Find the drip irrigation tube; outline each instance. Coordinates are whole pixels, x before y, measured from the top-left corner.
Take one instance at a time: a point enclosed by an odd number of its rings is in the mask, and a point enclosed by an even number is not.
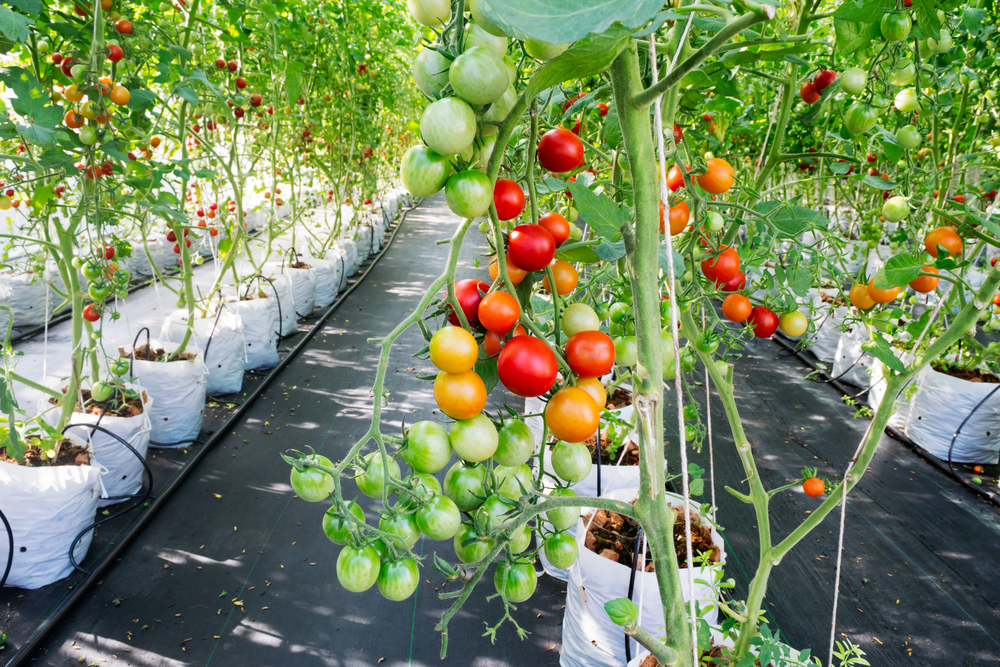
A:
[[[390,248],[408,213],[415,209],[415,205],[402,213],[400,219],[383,248],[371,261],[369,265],[353,284],[346,288],[310,330],[304,332],[302,339],[259,385],[253,389],[244,402],[219,426],[215,432],[194,455],[191,460],[159,493],[149,504],[147,511],[139,515],[134,525],[125,531],[116,541],[113,549],[94,565],[88,576],[75,585],[63,601],[39,626],[7,663],[4,667],[24,667],[31,662],[31,658],[55,628],[85,596],[90,589],[121,556],[128,547],[190,474],[229,430],[231,425],[241,418],[248,409],[285,367],[298,356],[325,322],[364,280],[378,262]]]
[[[932,455],[897,429],[891,426],[887,426],[884,432],[905,445],[936,468],[980,496],[1000,507],[1000,495],[987,490],[971,482],[955,472],[950,461],[946,464]],[[828,373],[804,356],[789,343],[776,335],[773,340],[784,349],[793,351],[795,357],[804,364],[816,372],[820,373],[831,380],[829,384],[834,387],[844,395],[854,397],[853,393],[841,383],[831,378]],[[966,422],[972,413],[971,412],[953,436],[952,445]],[[978,410],[978,405],[972,412]]]
[[[6,565],[2,576],[0,576],[0,589],[2,589],[6,581],[12,566],[14,547],[14,543],[12,527],[4,514],[0,510],[0,520],[4,525],[8,538],[8,545],[9,547]]]

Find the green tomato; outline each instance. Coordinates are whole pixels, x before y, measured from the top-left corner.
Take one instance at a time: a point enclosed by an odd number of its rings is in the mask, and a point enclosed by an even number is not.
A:
[[[423,198],[431,196],[443,188],[452,174],[453,170],[449,159],[422,145],[417,145],[408,149],[400,162],[400,176],[404,186],[414,196]]]
[[[419,89],[429,97],[436,97],[449,81],[449,69],[452,62],[436,51],[425,48],[418,53],[412,65],[412,74]]]
[[[376,583],[379,591],[386,599],[393,601],[401,601],[407,599],[413,594],[419,583],[419,570],[416,562],[412,559],[405,558],[400,560],[382,563]]]
[[[525,51],[532,57],[538,60],[545,61],[550,60],[561,54],[568,46],[568,44],[561,44],[555,45],[536,39],[528,39],[524,44]]]
[[[916,78],[916,69],[912,60],[908,58],[899,60],[894,70],[889,75],[889,81],[892,85],[901,86],[909,86]]]
[[[411,14],[417,22],[424,26],[433,27],[439,26],[445,24],[449,21],[451,14],[451,4],[450,0],[407,0],[407,5]]]
[[[456,533],[453,540],[453,544],[456,555],[462,563],[470,563],[479,561],[486,557],[493,545],[493,541],[478,535],[472,525],[467,523],[463,523]],[[476,540],[468,544],[462,544],[469,540]]]
[[[785,335],[793,338],[798,337],[804,334],[808,327],[808,320],[805,314],[798,311],[794,311],[782,314],[779,318],[779,328]]]
[[[379,524],[379,529],[396,536],[394,539],[394,546],[400,549],[407,548],[411,548],[419,538],[420,532],[414,514],[400,514],[393,517],[381,517]]]
[[[864,92],[867,82],[868,75],[866,71],[859,67],[850,67],[843,72],[839,77],[841,90],[850,95],[857,96]]]
[[[109,371],[114,375],[120,377],[126,375],[130,370],[130,365],[128,360],[121,357],[116,357],[109,362],[108,367]]]
[[[894,103],[895,107],[902,112],[907,113],[920,110],[921,106],[917,91],[913,88],[907,88],[902,90],[895,96]]]
[[[487,175],[477,170],[467,170],[455,174],[448,178],[445,187],[445,196],[446,202],[453,213],[463,218],[474,218],[485,215],[493,201],[493,187],[492,183]]]
[[[534,437],[529,428],[523,421],[516,419],[506,420],[498,431],[498,444],[492,456],[496,462],[502,466],[516,467],[526,463],[534,453],[535,447]]]
[[[620,366],[634,366],[637,361],[637,348],[636,341],[634,336],[623,336],[614,339],[615,353],[615,363]]]
[[[461,512],[455,502],[446,496],[438,495],[432,498],[416,512],[416,522],[420,531],[432,540],[445,540],[453,538],[461,526]]]
[[[575,222],[578,216],[578,210],[574,207],[570,207],[567,214],[566,219],[571,223]]]
[[[575,525],[580,517],[581,511],[581,507],[562,507],[550,510],[545,513],[546,519],[558,530],[566,530]],[[567,487],[559,487],[552,490],[549,495],[555,498],[564,498],[577,497],[578,493]]]
[[[80,257],[74,256],[71,261],[72,266],[77,269],[81,269],[84,265],[84,261]],[[3,196],[6,197],[6,195]]]
[[[583,230],[578,226],[574,223],[570,223],[570,238],[574,240],[581,240],[583,237]],[[574,208],[570,210],[575,210]]]
[[[358,488],[364,495],[374,498],[381,498],[384,481],[384,469],[380,451],[375,451],[365,456],[364,460],[367,464],[367,468],[356,480]],[[392,458],[387,458],[390,477],[397,479],[400,477],[400,469],[398,463]]]
[[[426,501],[433,497],[435,494],[439,495],[443,493],[441,483],[431,474],[427,473],[413,472],[402,481],[412,484],[413,490],[416,494]]]
[[[506,54],[508,46],[508,40],[506,35],[495,35],[484,29],[478,22],[472,21],[466,23],[464,37],[465,43],[463,48],[467,51],[473,47],[478,47],[485,48],[496,54],[499,58],[503,59]]]
[[[509,73],[500,55],[486,47],[474,46],[467,49],[452,62],[449,72],[449,80],[454,91],[461,99],[476,107],[492,103],[503,95],[509,84]]]
[[[333,506],[325,512],[322,521],[322,526],[324,533],[334,544],[347,545],[347,539],[351,532],[350,527],[353,523],[338,513]],[[360,506],[352,500],[348,505],[348,510],[359,520],[363,522],[365,519],[363,511]]]
[[[515,467],[497,466],[494,471],[499,485],[498,492],[504,496],[516,500],[523,496],[522,488],[530,492],[534,486],[532,468],[525,463]]]
[[[903,148],[909,150],[916,148],[920,145],[922,139],[919,130],[915,127],[911,125],[907,125],[896,131],[896,142]]]
[[[433,102],[424,109],[420,123],[420,133],[429,148],[441,155],[449,156],[464,152],[472,145],[477,129],[476,115],[471,106],[457,97],[449,97]]]
[[[481,505],[484,495],[485,468],[480,465],[470,467],[459,461],[450,468],[445,477],[443,487],[444,495],[452,500],[461,511],[468,512]]]
[[[621,322],[626,316],[630,309],[630,305],[628,303],[620,302],[614,302],[610,308],[610,321],[616,323]]]
[[[533,565],[527,561],[519,561],[512,564],[502,563],[497,566],[494,577],[496,590],[504,595],[509,602],[518,603],[528,600],[534,594],[537,584],[537,576]]]
[[[551,461],[553,469],[560,478],[570,483],[576,483],[585,479],[590,472],[593,464],[592,457],[588,448],[583,443],[570,443],[559,441],[551,453]]]
[[[513,86],[509,86],[502,96],[491,104],[488,109],[483,115],[483,121],[503,122],[509,114],[511,110],[517,102],[518,96]],[[499,129],[497,125],[484,125],[482,129],[482,134],[487,136],[492,135]]]
[[[401,451],[402,458],[414,471],[433,474],[443,469],[451,459],[452,449],[449,439],[448,431],[440,424],[436,422],[426,420],[415,423],[406,433],[406,441]]]
[[[717,232],[722,230],[724,226],[724,217],[713,209],[708,212],[707,219],[707,229],[711,232]]]
[[[469,419],[456,421],[451,427],[449,437],[451,445],[457,455],[464,460],[471,463],[477,463],[493,456],[498,447],[499,439],[497,429],[489,418],[482,412]]]
[[[97,141],[97,134],[96,129],[90,126],[84,126],[79,129],[78,137],[82,144],[87,145],[94,145]]]
[[[848,131],[854,134],[862,134],[867,132],[874,127],[878,117],[876,110],[867,104],[862,102],[855,102],[845,111],[845,123]]]
[[[562,313],[560,325],[563,332],[569,337],[583,331],[597,331],[600,327],[600,319],[594,309],[585,303],[575,303],[565,308]]]
[[[894,196],[886,200],[882,207],[881,212],[887,221],[892,222],[899,222],[905,219],[909,213],[909,206],[905,197],[899,196]]]
[[[697,350],[705,354],[712,354],[718,347],[718,336],[706,331],[703,331],[696,340],[694,344]]]
[[[543,548],[546,559],[555,567],[559,569],[568,569],[577,559],[579,551],[577,543],[573,535],[565,531],[559,531],[546,538],[543,544]]]
[[[894,11],[883,15],[880,24],[881,31],[886,40],[891,42],[902,41],[909,35],[912,26],[912,22],[909,16],[906,12],[898,12]]]
[[[95,303],[103,302],[107,297],[110,291],[110,287],[106,281],[102,280],[96,280],[89,283],[88,288],[88,294]]]
[[[936,40],[932,37],[928,37],[927,42],[929,50],[933,53],[943,53],[950,50],[953,46],[953,41],[949,32],[942,28],[940,31],[940,39]]]
[[[489,20],[483,13],[479,7],[478,0],[470,0],[467,4],[473,18],[478,25],[489,34],[499,37],[507,37],[501,28]]]
[[[380,563],[381,559],[377,550],[372,545],[359,548],[348,545],[343,547],[338,557],[336,568],[338,581],[344,588],[352,592],[359,593],[367,590],[376,583],[380,570]]]
[[[108,400],[114,391],[114,385],[105,381],[101,381],[94,383],[91,389],[91,399],[99,403]]]
[[[86,73],[86,67],[82,64],[72,65],[70,72],[71,78],[76,81],[82,81]]]
[[[291,485],[296,495],[308,502],[317,502],[327,499],[334,489],[335,483],[333,476],[323,471],[313,468],[309,468],[303,471],[293,467],[291,471]],[[332,462],[326,457],[319,455],[313,455],[305,458],[310,462],[327,467],[332,467]]]

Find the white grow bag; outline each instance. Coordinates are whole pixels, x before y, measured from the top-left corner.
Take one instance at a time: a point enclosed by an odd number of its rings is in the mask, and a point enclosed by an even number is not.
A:
[[[100,470],[93,460],[89,466],[64,466],[29,468],[0,461],[0,508],[10,522],[14,540],[14,555],[6,586],[34,589],[53,583],[69,575],[73,569],[69,556],[70,546],[77,535],[94,521],[100,494]],[[74,556],[78,564],[84,559],[91,543],[93,533],[89,530],[75,546]],[[0,527],[0,573],[7,564],[9,543],[4,530]],[[84,447],[84,442],[71,434],[66,434],[74,443]]]
[[[314,296],[315,300],[314,307],[326,308],[334,302],[339,291],[340,267],[340,259],[322,259],[306,256],[301,260],[310,265],[314,273],[315,285]]]
[[[870,372],[874,359],[872,355],[863,350],[861,346],[864,341],[865,332],[858,327],[841,335],[839,341],[830,376],[858,387],[868,387],[871,380]]]
[[[186,350],[197,356],[192,360],[173,361],[168,363],[139,360],[132,361],[133,373],[153,400],[148,412],[151,426],[150,440],[163,446],[186,446],[200,435],[206,396],[206,381],[208,370],[204,363],[202,354],[195,345],[189,345]],[[160,343],[154,340],[149,343],[154,350],[160,347],[169,352],[176,350],[179,344],[164,341]]]
[[[300,317],[305,317],[311,315],[315,307],[315,299],[316,284],[315,271],[311,268],[291,268],[282,266],[278,264],[267,264],[264,271],[273,273],[270,277],[275,278],[279,275],[287,276],[291,282],[294,305],[294,312]]]
[[[359,258],[357,246],[355,242],[349,238],[344,238],[337,242],[344,253],[348,265],[347,272],[347,276],[352,276],[357,272],[361,262]]]
[[[373,229],[369,224],[359,225],[356,229],[357,234],[356,239],[359,263],[363,262],[372,252]]]
[[[193,339],[198,349],[207,351],[207,356],[204,360],[208,370],[205,387],[206,393],[212,395],[237,393],[241,391],[246,359],[241,317],[223,305],[220,313],[216,316],[195,319],[193,327]],[[183,339],[187,328],[188,310],[176,310],[164,319],[161,330],[161,340],[179,344]]]
[[[227,303],[226,308],[237,314],[241,318],[245,360],[244,370],[275,367],[279,361],[277,349],[277,317],[272,308],[273,295],[269,293],[266,297]]]
[[[813,336],[809,340],[808,349],[815,355],[818,360],[826,364],[832,364],[837,357],[837,350],[841,335],[837,328],[843,321],[848,309],[844,307],[835,307],[832,314],[824,314],[823,320]]]
[[[332,262],[334,268],[335,278],[335,285],[338,293],[346,288],[347,284],[347,278],[350,266],[348,258],[345,251],[341,247],[334,245],[327,250],[324,255],[325,259]]]
[[[913,399],[906,426],[907,436],[938,459],[947,460],[952,439],[960,425],[963,429],[955,441],[950,460],[963,463],[996,464],[1000,461],[1000,391],[992,395],[962,427],[962,421],[996,388],[997,384],[972,382],[940,373],[927,365],[917,379],[919,387]]]
[[[272,292],[267,296],[272,308],[276,330],[283,338],[295,334],[298,330],[294,296],[292,284],[290,278],[285,274],[274,276],[270,281],[270,285],[273,286],[273,292],[268,285],[261,285],[262,290]],[[275,294],[277,298],[273,298]]]
[[[584,547],[586,527],[582,517],[577,525],[576,535],[579,546],[579,557],[571,568],[563,623],[561,667],[620,667],[625,664],[624,633],[622,627],[613,623],[603,607],[606,602],[627,596],[631,569],[626,566],[602,557]],[[633,600],[640,608],[639,625],[655,632],[665,625],[655,572],[636,572]],[[693,591],[689,586],[687,570],[683,568],[680,572],[681,589],[685,603],[693,597],[703,608],[716,602],[710,587],[695,582]],[[636,491],[621,490],[608,493],[604,496],[627,501],[635,500]],[[726,557],[723,541],[713,526],[712,531],[713,542],[720,546],[720,562],[724,565]],[[694,579],[708,580],[711,576],[709,569],[699,568],[694,571]],[[711,625],[717,622],[717,609],[712,609],[702,617]],[[667,493],[669,503],[683,505],[682,497]],[[638,652],[638,645],[633,641],[632,655]]]

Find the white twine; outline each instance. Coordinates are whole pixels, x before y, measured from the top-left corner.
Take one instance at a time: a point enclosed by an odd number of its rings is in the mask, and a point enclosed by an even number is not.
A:
[[[690,495],[685,434],[683,426],[683,390],[680,370],[681,366],[677,325],[679,314],[677,305],[672,236],[668,228],[665,235],[667,251],[668,269],[668,288],[671,336],[673,343],[675,367],[679,371],[675,373],[675,387],[680,445],[681,470],[687,557],[687,575],[689,587],[689,609],[693,662],[698,665],[699,659],[695,602],[694,597],[694,565],[690,513]],[[669,196],[666,178],[666,160],[662,119],[662,94],[654,100],[654,128],[657,139],[657,147],[660,164],[660,197],[664,207],[668,206]],[[649,35],[651,72],[654,85],[660,81],[657,68],[655,35]],[[667,74],[672,70],[680,53],[681,47],[685,43],[693,18],[692,12],[686,24],[673,60],[668,63]]]

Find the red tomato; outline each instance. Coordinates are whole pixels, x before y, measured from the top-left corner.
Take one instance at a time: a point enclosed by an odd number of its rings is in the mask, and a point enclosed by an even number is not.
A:
[[[721,291],[726,292],[736,292],[746,288],[746,278],[744,273],[740,270],[738,270],[736,275],[726,283],[720,287]]]
[[[500,353],[506,343],[503,338],[506,332],[487,331],[483,343],[483,347],[488,357],[492,357]],[[523,336],[527,335],[525,330],[522,325],[517,325],[511,337],[518,336]]]
[[[807,82],[803,83],[800,89],[800,97],[808,104],[813,104],[819,100],[821,96],[814,83],[808,80]]]
[[[455,295],[471,327],[479,326],[478,308],[482,299],[480,292],[487,293],[490,287],[487,283],[474,279],[466,279],[455,282]],[[453,312],[448,315],[448,321],[455,326],[462,326],[457,314]]]
[[[614,365],[615,357],[614,343],[608,335],[599,331],[588,330],[579,332],[570,337],[565,346],[566,359],[571,369],[582,378],[598,378],[609,372]]]
[[[525,224],[516,227],[509,235],[508,248],[508,254],[515,265],[526,271],[539,271],[549,265],[554,257],[555,243],[553,236],[547,229],[535,224]]]
[[[675,165],[670,168],[667,174],[667,184],[670,191],[674,192],[685,185],[683,174],[679,166]],[[691,168],[687,167],[685,168],[688,170]]]
[[[517,298],[506,292],[498,291],[487,294],[480,302],[478,308],[479,321],[487,330],[502,333],[507,332],[517,324],[521,311]]]
[[[669,214],[670,232],[671,236],[675,236],[681,233],[687,226],[690,216],[690,208],[686,201],[682,201],[677,204],[669,208]],[[659,204],[660,228],[660,234],[665,234],[664,206],[661,200]]]
[[[571,229],[569,223],[566,218],[557,212],[548,212],[539,217],[538,225],[547,230],[552,236],[557,247],[569,238]]]
[[[545,342],[529,336],[515,336],[505,344],[498,358],[497,367],[500,380],[509,391],[521,397],[534,397],[544,394],[554,385],[558,370],[558,364],[554,354]]]
[[[777,330],[778,324],[778,316],[763,305],[753,307],[747,322],[754,327],[754,336],[758,338],[765,338],[769,337]]]
[[[704,275],[718,286],[724,285],[737,276],[737,273],[740,269],[740,258],[734,248],[726,247],[715,257],[709,257],[702,261],[701,268]]]
[[[502,221],[507,221],[518,217],[524,208],[525,202],[525,197],[521,186],[514,181],[509,179],[499,179],[495,182],[493,197],[498,217]]]
[[[745,322],[752,312],[752,306],[750,301],[744,296],[737,294],[731,294],[723,301],[722,308],[723,315],[732,322]]]
[[[83,311],[83,318],[90,322],[95,322],[100,319],[102,314],[100,308],[92,304],[88,304]]]
[[[570,131],[563,128],[557,127],[545,133],[539,141],[537,152],[539,161],[543,168],[551,172],[562,173],[571,171],[582,165],[584,160],[584,146],[578,137]]]
[[[674,123],[673,128],[673,132],[675,143],[680,143],[683,138],[683,133],[682,129],[678,124]]]
[[[814,78],[813,83],[817,91],[821,92],[835,81],[837,75],[835,71],[827,69],[819,71]]]

